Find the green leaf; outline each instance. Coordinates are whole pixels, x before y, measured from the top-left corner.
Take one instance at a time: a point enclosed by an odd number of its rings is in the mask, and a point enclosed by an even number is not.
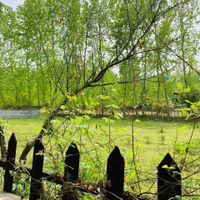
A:
[[[40,109],[40,113],[47,113],[47,109],[44,107]]]
[[[101,118],[107,123],[109,123],[109,119],[105,117]]]
[[[66,108],[66,106],[65,105],[61,105],[60,108],[61,110],[65,110]]]
[[[133,122],[138,123],[140,123],[142,121],[138,119],[134,119],[136,120]]]
[[[183,84],[179,82],[176,84],[178,89],[179,89],[181,92],[183,88]]]
[[[164,169],[168,169],[168,165],[163,165],[162,168]]]
[[[117,119],[122,119],[124,117],[119,113],[114,113],[114,118]]]
[[[175,169],[175,166],[171,165],[172,166],[164,165],[162,167],[163,169],[167,169],[170,170]]]
[[[75,96],[67,96],[67,97],[70,103],[71,102],[76,102],[77,101],[77,97]]]
[[[44,152],[42,151],[37,152],[35,155],[38,156],[43,156],[44,154]]]
[[[191,104],[192,104],[194,103],[186,99],[185,102]]]
[[[83,115],[83,118],[88,121],[90,121],[90,117],[87,115]]]
[[[111,98],[109,96],[101,95],[99,95],[99,98],[102,100],[109,100]]]
[[[189,86],[187,89],[186,87],[183,91],[184,93],[188,93],[191,92],[191,88]]]
[[[118,106],[114,104],[110,104],[112,105],[107,105],[106,108],[108,108],[119,109],[119,106]]]

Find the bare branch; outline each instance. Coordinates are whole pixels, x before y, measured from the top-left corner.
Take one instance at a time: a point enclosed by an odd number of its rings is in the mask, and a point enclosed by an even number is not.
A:
[[[70,94],[73,96],[78,94],[83,90],[100,81],[104,76],[109,69],[124,62],[133,58],[134,58],[135,54],[133,53],[138,45],[141,39],[143,39],[147,34],[150,30],[154,23],[157,21],[167,13],[171,10],[178,6],[180,4],[175,4],[174,6],[170,8],[165,10],[165,12],[163,12],[159,13],[161,6],[164,1],[165,0],[160,0],[158,7],[155,13],[149,23],[143,23],[147,24],[146,28],[129,50],[127,54],[121,60],[120,58],[125,50],[129,45],[132,40],[134,34],[136,30],[132,31],[132,33],[129,37],[123,48],[121,50],[116,56],[107,63],[107,65],[98,72],[95,77],[91,76],[92,79],[85,82],[83,86],[77,89],[73,92]],[[49,126],[52,119],[55,118],[60,109],[60,106],[68,103],[68,99],[65,95],[65,97],[61,103],[51,112],[49,116],[45,121],[43,126],[40,132],[35,138],[34,140],[28,143],[27,144],[24,149],[20,157],[20,160],[26,160],[26,157],[28,153],[29,153],[35,142],[38,138],[42,138],[48,131]],[[138,28],[141,23],[146,20],[144,19],[143,21],[139,21],[138,24]]]

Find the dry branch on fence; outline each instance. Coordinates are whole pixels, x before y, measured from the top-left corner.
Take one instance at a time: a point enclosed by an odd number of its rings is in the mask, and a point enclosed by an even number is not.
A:
[[[2,159],[5,159],[7,154],[6,144],[5,137],[5,133],[3,129],[4,128],[0,126],[0,147],[1,155]]]

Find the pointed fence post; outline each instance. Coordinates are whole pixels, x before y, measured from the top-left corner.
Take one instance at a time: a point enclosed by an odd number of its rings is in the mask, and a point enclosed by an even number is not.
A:
[[[30,200],[34,200],[41,199],[42,194],[43,190],[42,181],[43,165],[44,157],[44,147],[40,139],[35,142],[34,148],[33,159],[32,163],[31,178],[30,195]]]
[[[71,144],[67,151],[66,150],[65,163],[64,176],[64,180],[68,182],[73,182],[77,181],[78,177],[79,167],[80,158],[80,154],[78,149],[76,145],[77,144],[72,143]],[[78,199],[78,198],[75,191],[64,191],[65,190],[65,186],[64,185],[63,190],[64,194],[63,195],[62,199],[65,200],[74,200]],[[67,190],[70,190],[70,184],[67,184],[66,187]]]
[[[124,159],[122,156],[118,147],[115,147],[113,151],[111,153],[108,159],[107,164],[107,180],[106,195],[106,199],[113,200],[119,200],[120,197],[121,199],[124,191],[124,168],[125,162],[124,164]]]
[[[11,193],[12,191],[13,181],[13,177],[10,173],[10,170],[14,169],[16,153],[17,141],[14,133],[13,133],[10,138],[8,144],[7,157],[6,161],[8,162],[6,165],[4,180],[4,189],[2,189],[6,192],[10,192]]]
[[[161,162],[158,166],[158,182],[157,180],[158,186],[158,200],[168,200],[168,199],[176,196],[180,196],[180,198],[182,193],[181,188],[181,171],[169,153],[168,153]]]

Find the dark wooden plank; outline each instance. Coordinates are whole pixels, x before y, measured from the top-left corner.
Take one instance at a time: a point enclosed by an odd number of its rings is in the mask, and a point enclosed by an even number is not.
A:
[[[40,139],[35,142],[34,148],[33,159],[32,163],[31,178],[30,195],[30,200],[35,200],[40,199],[43,191],[42,180],[43,169],[44,153],[44,147]]]
[[[109,156],[107,163],[107,180],[106,195],[106,199],[113,200],[119,200],[120,197],[121,199],[124,191],[124,168],[125,162],[124,164],[124,159],[122,156],[118,147],[115,147],[114,149]]]
[[[3,191],[12,193],[13,180],[13,176],[10,174],[10,170],[14,169],[16,153],[17,141],[14,133],[13,133],[10,138],[8,143],[7,156],[6,160],[7,162],[5,171],[4,182],[4,187]]]
[[[78,149],[76,145],[77,144],[72,143],[71,144],[67,151],[66,150],[65,161],[64,178],[64,180],[68,182],[72,182],[72,183],[78,180],[79,166],[80,158],[80,154]],[[76,192],[77,191],[70,191],[69,185],[64,185],[63,190],[63,195],[62,199],[65,200],[74,200],[78,199]]]
[[[77,180],[78,178],[79,168],[80,154],[78,149],[76,145],[77,144],[72,143],[71,144],[67,151],[66,150],[65,162],[64,179],[67,181],[71,181],[73,182]]]
[[[167,200],[170,198],[177,196],[181,196],[182,193],[181,188],[181,171],[169,153],[168,153],[161,162],[158,166],[158,182],[157,180],[158,188],[158,200]]]
[[[56,174],[52,174],[44,172],[42,174],[42,179],[46,180],[44,181],[49,181],[55,183],[55,184],[64,185],[64,181],[63,176],[60,176]],[[97,192],[94,188],[91,190],[88,189],[88,188],[90,184],[85,184],[81,186],[79,185],[75,185],[73,186],[75,189],[81,191],[79,192],[83,192],[93,194],[95,195],[98,194],[98,190]],[[23,173],[27,175],[27,174],[31,174],[31,169],[20,165],[15,163],[15,166],[16,168],[12,170],[22,173]],[[0,167],[1,167],[5,168],[7,164],[7,162],[2,160],[0,160]]]

